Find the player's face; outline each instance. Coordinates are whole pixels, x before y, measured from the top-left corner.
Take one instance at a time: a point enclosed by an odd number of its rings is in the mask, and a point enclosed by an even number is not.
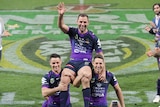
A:
[[[103,60],[99,58],[95,58],[97,59],[94,59],[93,63],[94,71],[96,74],[101,74],[104,69],[104,67],[105,65]]]
[[[153,11],[154,9],[155,14],[158,15],[160,14],[160,9],[159,5],[155,5]]]
[[[51,58],[50,60],[50,64],[52,71],[57,72],[55,73],[60,73],[61,69],[61,66],[62,62],[60,58]]]
[[[82,34],[87,32],[87,27],[89,23],[88,18],[86,17],[82,17],[80,16],[77,21],[78,27],[81,34],[82,32]]]

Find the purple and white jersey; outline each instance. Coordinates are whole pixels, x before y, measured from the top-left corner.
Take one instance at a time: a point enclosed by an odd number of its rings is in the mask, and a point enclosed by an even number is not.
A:
[[[111,72],[107,71],[106,72],[106,81],[103,82],[98,80],[98,75],[93,73],[93,74],[90,85],[91,87],[91,93],[90,106],[94,106],[97,107],[101,106],[105,106],[107,107],[108,103],[107,102],[106,95],[107,97],[107,92],[109,84],[110,84],[114,87],[118,82],[116,78]]]
[[[52,71],[49,71],[48,73],[43,76],[41,80],[42,86],[42,87],[53,88],[58,86],[60,81],[60,74],[56,74]],[[59,91],[55,93],[51,96],[48,97],[50,98],[46,101],[48,106],[49,104],[50,106],[53,105],[58,105],[55,107],[60,107],[60,92]],[[70,95],[68,98],[68,104],[70,104]]]
[[[71,46],[72,48],[71,53],[71,57],[70,55],[71,60],[82,60],[91,61],[92,59],[92,53],[94,49],[96,53],[102,52],[100,40],[97,37],[93,32],[89,31],[87,33],[83,34],[79,33],[78,28],[74,28],[70,27],[68,32],[66,33],[69,35],[70,39]]]

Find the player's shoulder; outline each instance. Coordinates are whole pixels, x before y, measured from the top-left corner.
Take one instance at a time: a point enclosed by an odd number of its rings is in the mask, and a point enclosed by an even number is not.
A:
[[[52,73],[51,69],[50,71],[46,72],[48,73],[45,73],[43,77],[48,78],[49,78],[49,77]]]
[[[88,34],[92,36],[96,36],[93,31],[89,30],[88,29]]]
[[[98,38],[94,33],[93,31],[88,30],[88,32],[87,33],[90,38],[97,40]]]
[[[69,27],[69,31],[71,31],[78,32],[78,28],[71,26]]]
[[[107,77],[108,76],[113,77],[114,75],[115,74],[108,70],[106,72]]]

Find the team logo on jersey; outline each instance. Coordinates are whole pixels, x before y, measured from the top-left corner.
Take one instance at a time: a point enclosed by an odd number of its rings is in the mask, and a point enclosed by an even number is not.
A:
[[[96,87],[101,87],[103,85],[100,83],[95,84],[98,86]]]
[[[90,62],[85,62],[84,65],[87,66],[88,66]]]
[[[50,81],[51,85],[52,84],[55,82],[54,78],[51,78]]]
[[[88,44],[90,43],[88,38],[87,40],[86,38],[85,43]]]
[[[108,83],[108,80],[107,80],[105,81],[104,82],[104,83]]]
[[[91,83],[94,83],[95,82],[95,78],[92,78],[91,81]]]
[[[61,79],[58,77],[54,79],[57,81],[59,81]]]
[[[78,40],[78,35],[75,35],[75,39]]]
[[[115,76],[113,77],[114,81],[118,81],[117,80]]]

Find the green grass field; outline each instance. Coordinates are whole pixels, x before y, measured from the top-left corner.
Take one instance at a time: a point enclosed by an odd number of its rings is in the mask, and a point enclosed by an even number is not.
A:
[[[54,0],[25,0],[27,1],[19,0],[1,0],[0,7],[0,15],[5,21],[7,30],[11,32],[12,36],[3,38],[3,53],[0,70],[0,107],[40,107],[43,100],[44,100],[41,95],[41,77],[50,70],[48,62],[48,56],[52,53],[58,52],[63,57],[63,66],[68,61],[70,49],[68,37],[61,32],[57,26],[57,15],[56,6],[61,0],[52,1]],[[90,18],[90,24],[89,29],[93,30],[97,36],[101,39],[103,49],[105,56],[106,65],[109,70],[115,74],[123,91],[126,107],[158,107],[160,103],[156,104],[152,103],[153,98],[156,93],[156,83],[157,79],[160,74],[157,67],[156,58],[148,58],[145,54],[149,49],[154,47],[153,37],[143,30],[145,26],[154,16],[151,8],[154,3],[159,2],[158,0],[150,0],[146,2],[146,0],[140,0],[129,1],[123,0],[119,1],[115,0],[102,0],[97,3],[97,0],[92,0],[80,1],[76,0],[72,1],[64,0],[68,10],[65,16],[65,21],[68,25],[75,26],[74,22],[80,10],[74,7],[78,7],[80,3],[81,3],[89,8],[80,11],[88,13]],[[71,86],[71,100],[74,107],[83,107],[83,102],[81,88],[76,88]],[[109,102],[116,98],[113,88],[109,86],[108,99]]]

